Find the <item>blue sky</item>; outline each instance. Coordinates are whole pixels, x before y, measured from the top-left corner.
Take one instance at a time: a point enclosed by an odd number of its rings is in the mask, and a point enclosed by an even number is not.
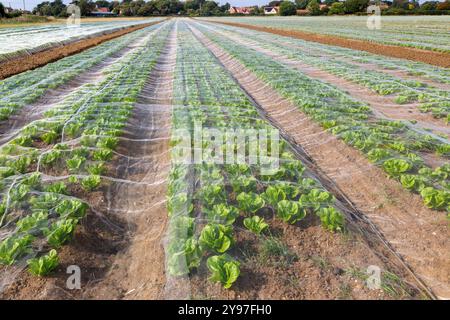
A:
[[[240,6],[259,5],[263,5],[268,3],[272,0],[221,0],[217,1],[223,4],[227,2],[234,6]],[[23,8],[23,0],[0,0],[5,6],[7,6],[11,5],[11,7],[16,8]],[[53,1],[51,0],[24,0],[26,9],[29,10],[33,9],[36,5],[44,1]],[[69,3],[73,0],[63,0],[64,3]],[[422,0],[418,2],[422,2],[426,0]]]

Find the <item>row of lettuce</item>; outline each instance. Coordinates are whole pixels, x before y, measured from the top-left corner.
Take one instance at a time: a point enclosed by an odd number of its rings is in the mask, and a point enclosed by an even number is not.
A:
[[[450,52],[448,29],[448,20],[447,16],[420,16],[422,17],[412,16],[393,17],[383,16],[380,20],[381,26],[381,30],[375,30],[367,27],[368,19],[364,16],[357,16],[350,15],[333,18],[327,17],[315,17],[311,18],[297,17],[280,17],[258,18],[241,16],[239,17],[228,17],[224,18],[216,17],[209,17],[204,19],[221,21],[242,23],[250,25],[260,26],[292,31],[304,31],[321,34],[341,36],[346,38],[367,40],[376,43],[390,44],[390,45],[410,47],[443,52]]]
[[[122,133],[139,95],[165,43],[170,27],[169,23],[146,28],[148,36],[142,46],[125,56],[108,69],[104,70],[105,78],[98,83],[85,85],[75,91],[53,108],[45,112],[42,119],[30,123],[18,131],[14,139],[0,147],[1,202],[0,207],[0,265],[10,266],[26,260],[32,273],[40,276],[48,274],[58,266],[58,249],[72,238],[77,226],[86,214],[89,205],[80,198],[88,198],[89,193],[99,188],[105,181],[106,166],[113,158],[119,156],[115,152]]]
[[[270,131],[274,128],[261,118],[256,108],[226,71],[194,36],[185,23],[180,23],[178,33],[178,48],[174,87],[174,102],[171,144],[172,161],[168,187],[168,212],[169,216],[168,241],[166,252],[168,274],[175,276],[187,276],[199,269],[205,260],[210,273],[210,279],[229,289],[238,278],[242,266],[234,247],[241,246],[236,233],[250,232],[259,238],[269,231],[272,216],[289,224],[295,224],[309,214],[317,214],[324,228],[333,231],[342,231],[346,222],[343,213],[336,208],[336,200],[331,193],[327,192],[314,177],[296,157],[284,140],[269,138],[268,145],[272,142],[279,144],[280,162],[270,174],[265,174],[261,157],[257,163],[250,162],[252,155],[244,141],[235,140],[214,142],[224,154],[225,163],[210,155],[213,143],[207,130],[195,132],[200,128],[214,128],[223,133],[223,138],[230,129]],[[204,157],[197,163],[189,160],[191,155],[200,148]],[[232,155],[236,155],[238,149],[245,147],[246,157],[236,162]],[[182,142],[187,135],[193,137],[187,144]],[[261,141],[261,136],[252,136],[256,140]],[[234,152],[227,154],[226,149]],[[258,156],[262,155],[261,147]]]
[[[399,181],[405,189],[420,194],[426,207],[443,211],[450,212],[450,184],[449,145],[448,140],[424,131],[416,130],[407,122],[382,119],[376,117],[368,106],[361,102],[355,100],[345,93],[319,81],[315,80],[288,66],[284,65],[261,53],[243,46],[216,32],[212,28],[196,25],[209,39],[224,49],[284,97],[294,102],[308,116],[349,145],[363,152],[370,161],[380,166],[390,177]],[[445,164],[433,169],[425,163],[423,154],[435,153]]]
[[[363,86],[383,96],[393,96],[393,102],[400,104],[407,104],[414,103],[421,112],[430,112],[435,118],[441,118],[448,123],[450,122],[450,92],[440,87],[435,87],[419,80],[404,79],[393,74],[370,68],[374,61],[365,59],[358,59],[359,54],[364,58],[374,55],[349,49],[308,43],[302,40],[292,38],[276,36],[235,27],[216,25],[214,28],[233,31],[227,33],[234,37],[239,36],[242,45],[253,44],[307,65],[314,67]],[[423,74],[432,76],[440,75],[436,79],[440,81],[446,80],[443,75],[450,76],[448,70],[427,66],[423,64],[415,63],[414,68],[403,66],[410,74],[419,75]],[[395,66],[387,64],[383,67],[390,69],[397,69],[400,61]],[[450,152],[449,146],[446,153]]]
[[[104,64],[106,60],[113,59],[121,50],[145,37],[150,29],[146,28],[137,31],[104,43],[75,55],[67,57],[34,70],[31,70],[6,79],[0,82],[0,120],[5,120],[20,110],[27,105],[35,102],[51,89],[57,88],[67,83],[78,75],[82,74],[88,70]]]

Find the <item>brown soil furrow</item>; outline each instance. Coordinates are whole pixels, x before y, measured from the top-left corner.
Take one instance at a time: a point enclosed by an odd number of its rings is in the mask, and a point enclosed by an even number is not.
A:
[[[450,54],[446,53],[424,50],[413,48],[390,45],[381,44],[368,41],[347,38],[335,36],[310,33],[302,31],[290,30],[284,30],[266,27],[255,26],[241,23],[226,22],[222,22],[210,20],[205,20],[209,22],[222,24],[254,30],[291,37],[308,41],[312,41],[324,44],[344,47],[357,50],[366,51],[371,53],[421,62],[442,67],[449,68],[450,66]]]
[[[358,209],[366,215],[378,228],[389,242],[418,275],[438,297],[450,298],[449,271],[448,267],[450,260],[448,240],[448,228],[445,215],[425,208],[420,197],[406,191],[395,181],[388,179],[383,171],[371,163],[358,151],[348,146],[324,130],[305,115],[291,102],[284,99],[274,90],[270,88],[230,55],[205,37],[203,42],[211,51],[228,69],[238,82],[267,113],[268,117],[278,126],[288,133],[297,144],[301,145],[322,171],[333,180]]]
[[[382,96],[365,87],[315,67],[265,48],[248,39],[244,41],[241,37],[234,36],[224,32],[216,31],[218,33],[241,45],[263,54],[285,65],[298,70],[304,74],[310,77],[329,84],[350,95],[358,100],[370,105],[376,116],[395,120],[402,120],[417,121],[416,127],[431,130],[436,133],[440,133],[445,134],[449,139],[450,135],[450,128],[446,125],[442,119],[436,119],[429,113],[423,113],[418,110],[418,103],[402,104],[398,104],[394,102],[394,98],[387,96]]]
[[[167,175],[170,168],[169,139],[173,74],[176,60],[176,28],[174,28],[154,70],[148,79],[147,84],[140,97],[139,104],[127,130],[125,138],[133,139],[122,143],[118,151],[133,158],[123,158],[115,167],[117,171],[116,176],[122,179],[141,182],[145,184],[124,184],[114,187],[111,191],[114,197],[110,199],[110,208],[126,220],[131,227],[129,231],[130,242],[128,247],[116,256],[110,272],[99,282],[86,290],[85,297],[89,298],[138,299],[160,299],[164,296],[165,276],[165,254],[162,242],[166,228],[167,211],[165,205]],[[141,141],[145,139],[152,141]]]
[[[59,47],[53,48],[27,56],[23,56],[10,60],[4,62],[0,64],[0,80],[25,71],[34,69],[68,56],[75,54],[100,44],[104,42],[121,36],[140,29],[163,22],[164,20],[154,22],[135,26],[134,26],[97,37],[82,40]]]

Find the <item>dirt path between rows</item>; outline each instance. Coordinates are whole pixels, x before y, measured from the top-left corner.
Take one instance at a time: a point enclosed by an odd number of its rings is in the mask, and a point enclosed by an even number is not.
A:
[[[59,47],[53,48],[27,56],[23,56],[0,63],[0,80],[20,73],[26,71],[34,69],[68,56],[75,54],[100,44],[104,42],[121,36],[137,30],[163,22],[164,20],[138,25],[97,37],[82,40]]]
[[[85,291],[85,298],[100,299],[160,299],[164,296],[165,276],[165,252],[163,246],[163,238],[165,233],[167,220],[166,199],[167,178],[170,167],[169,141],[170,131],[173,74],[176,62],[176,27],[174,27],[155,67],[147,82],[144,90],[141,94],[137,108],[128,128],[128,132],[124,137],[129,140],[121,144],[119,152],[127,156],[116,167],[118,178],[140,184],[126,183],[122,184],[112,191],[111,208],[126,219],[130,227],[130,246],[118,254],[108,274],[101,281]]]
[[[328,35],[324,35],[294,30],[284,30],[266,27],[256,26],[240,23],[226,22],[222,22],[210,20],[204,20],[208,22],[221,24],[244,28],[290,37],[296,38],[308,41],[312,41],[328,45],[338,46],[372,53],[392,57],[411,60],[447,68],[450,68],[450,54],[400,46],[388,45],[367,41]]]
[[[311,78],[319,80],[339,89],[360,101],[368,104],[377,117],[387,119],[417,121],[415,125],[409,124],[419,130],[427,129],[433,132],[443,134],[450,138],[450,128],[446,125],[442,119],[436,119],[429,113],[423,113],[418,110],[418,103],[400,104],[395,103],[393,97],[387,96],[382,96],[361,85],[332,74],[318,68],[278,53],[263,47],[251,40],[244,41],[242,38],[219,31],[213,31],[243,46],[265,55],[282,64],[297,70]]]
[[[258,78],[236,59],[205,37],[203,42],[231,73],[242,87],[265,111],[274,124],[290,135],[295,142],[303,148],[327,176],[331,178],[359,210],[365,214],[382,232],[384,236],[416,273],[439,298],[450,298],[450,271],[448,267],[450,260],[447,223],[445,215],[425,208],[420,197],[406,191],[395,181],[388,179],[383,171],[372,164],[358,151],[348,146],[334,136],[325,131],[301,112],[293,103],[285,99]]]

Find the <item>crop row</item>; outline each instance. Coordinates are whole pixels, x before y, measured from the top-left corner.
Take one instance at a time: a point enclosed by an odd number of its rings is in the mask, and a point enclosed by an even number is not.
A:
[[[113,32],[129,27],[150,21],[118,21],[112,22],[83,23],[80,25],[69,25],[62,23],[44,26],[21,27],[15,28],[3,28],[0,31],[0,41],[3,45],[0,49],[0,61],[10,59],[21,55],[30,54],[60,45],[59,46],[72,42]],[[152,20],[153,22],[161,18],[156,18]]]
[[[403,79],[393,75],[379,71],[365,68],[343,60],[341,55],[333,54],[332,49],[328,51],[328,55],[326,59],[319,59],[315,50],[311,51],[310,43],[306,44],[300,40],[292,39],[292,41],[284,40],[282,43],[294,43],[295,48],[301,50],[292,50],[292,44],[291,47],[285,45],[281,46],[273,42],[277,37],[259,32],[251,32],[250,39],[246,37],[243,42],[248,44],[255,43],[259,46],[295,60],[328,72],[337,76],[364,86],[373,91],[381,95],[395,95],[394,101],[399,104],[413,103],[418,102],[418,108],[423,112],[432,112],[432,115],[437,118],[444,118],[448,124],[450,121],[450,96],[448,91],[430,86],[423,82]],[[225,28],[232,31],[234,36],[241,33],[239,28],[227,27]]]
[[[280,165],[275,171],[268,175],[262,173],[263,162],[251,163],[251,153],[246,148],[246,157],[238,161],[217,162],[212,158],[205,157],[201,163],[174,161],[187,149],[190,153],[199,142],[203,153],[213,144],[204,131],[196,139],[195,132],[197,127],[214,128],[224,133],[230,129],[254,129],[266,131],[273,129],[259,114],[256,108],[225,70],[182,23],[179,28],[177,62],[174,85],[174,106],[172,124],[173,134],[171,140],[172,165],[168,188],[169,240],[166,255],[169,274],[176,276],[186,275],[199,267],[204,259],[211,274],[210,280],[221,283],[225,288],[229,288],[240,274],[240,262],[230,254],[236,241],[234,234],[236,230],[247,230],[258,236],[268,232],[269,224],[264,217],[268,213],[287,223],[293,224],[302,219],[308,214],[316,214],[320,217],[323,227],[331,231],[338,231],[344,229],[344,216],[336,207],[336,201],[332,194],[326,191],[314,177],[294,155],[284,140],[276,140],[280,147]],[[215,142],[224,153],[227,147],[235,151],[244,146],[233,139],[231,143],[222,140]],[[187,146],[181,142],[181,138],[187,135],[194,137]],[[177,134],[179,129],[188,134]]]
[[[76,55],[70,56],[62,59],[38,69],[22,73],[11,77],[0,82],[0,120],[4,120],[28,104],[33,103],[51,89],[57,88],[79,75],[97,65],[101,65],[107,58],[122,50],[139,39],[144,37],[151,31],[159,27],[158,25],[154,25],[107,42]]]
[[[104,178],[107,163],[113,159],[115,149],[135,103],[165,43],[171,24],[166,22],[160,29],[154,29],[141,47],[130,53],[116,64],[105,70],[105,79],[97,83],[84,86],[74,92],[53,109],[46,112],[43,120],[34,121],[20,131],[15,138],[0,148],[1,185],[0,224],[1,229],[0,256],[0,264],[11,265],[26,257],[32,257],[28,261],[30,271],[37,275],[46,275],[58,265],[58,256],[56,250],[71,239],[79,222],[86,214],[89,205],[79,198],[88,197],[89,193],[99,188]],[[49,252],[37,257],[40,252]]]
[[[368,19],[364,17],[347,16],[349,17],[282,17],[258,18],[238,17],[226,18],[227,22],[234,22],[279,29],[298,31],[305,31],[315,33],[339,36],[354,39],[366,40],[378,43],[417,48],[436,51],[446,52],[450,52],[448,29],[448,23],[445,17],[432,17],[428,16],[416,17],[389,17],[385,16],[381,17],[381,29],[369,29],[366,24]],[[214,18],[223,21],[225,18]]]
[[[251,49],[245,48],[209,29],[200,27],[207,36],[219,46],[224,49],[284,97],[290,99],[306,114],[330,132],[365,154],[369,160],[379,165],[390,177],[400,181],[404,188],[421,195],[427,207],[438,210],[450,210],[450,185],[449,181],[450,165],[446,164],[433,170],[424,162],[421,153],[435,152],[441,157],[448,159],[450,147],[447,141],[427,133],[413,130],[407,122],[379,119],[374,116],[369,106],[353,99],[345,93],[321,82],[310,78],[301,73]]]

